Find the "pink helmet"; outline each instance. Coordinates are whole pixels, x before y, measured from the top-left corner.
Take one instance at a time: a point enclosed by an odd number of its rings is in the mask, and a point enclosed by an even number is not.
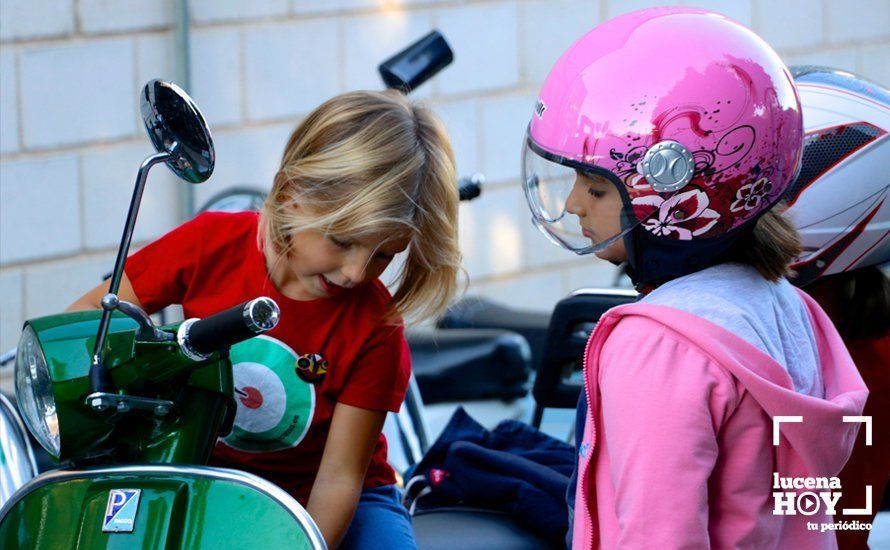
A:
[[[721,15],[697,9],[672,7],[639,10],[605,22],[575,42],[558,60],[545,81],[529,125],[523,151],[523,181],[534,222],[553,242],[580,254],[600,251],[624,237],[632,274],[638,284],[662,281],[705,267],[729,247],[744,228],[780,200],[797,173],[802,149],[802,122],[798,98],[790,74],[773,49],[749,29]],[[604,176],[617,187],[622,198],[621,231],[610,235],[590,234],[567,209],[568,196],[581,184],[577,173]]]
[[[821,277],[890,262],[890,201],[887,194],[890,189],[890,90],[850,73],[823,67],[803,66],[792,68],[804,112],[805,140],[802,169],[786,196],[790,215],[801,235],[804,253],[792,266],[798,272],[794,283],[803,286]]]

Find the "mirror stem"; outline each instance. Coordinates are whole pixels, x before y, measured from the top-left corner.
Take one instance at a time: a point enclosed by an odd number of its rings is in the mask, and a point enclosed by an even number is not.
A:
[[[145,159],[140,167],[137,175],[135,188],[132,197],[112,276],[110,280],[109,293],[116,295],[118,291],[123,274],[125,262],[131,242],[134,228],[148,173],[151,167],[156,164],[167,161],[171,156],[165,152],[153,155]],[[92,356],[92,362],[89,373],[90,387],[90,393],[101,392],[106,392],[110,390],[110,381],[107,368],[104,363],[104,345],[113,309],[103,307],[103,311]]]

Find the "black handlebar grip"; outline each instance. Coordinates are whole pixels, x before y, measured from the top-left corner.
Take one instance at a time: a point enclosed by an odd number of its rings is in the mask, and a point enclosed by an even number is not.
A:
[[[442,34],[434,30],[429,33],[382,63],[378,67],[378,71],[387,87],[391,89],[397,89],[407,94],[435,75],[454,60],[454,54]]]
[[[275,327],[280,317],[280,311],[276,303],[270,298],[260,297],[200,320],[191,319],[186,321],[180,326],[178,337],[181,350],[192,359],[203,360],[215,352],[268,331]]]
[[[470,201],[481,195],[481,187],[485,180],[484,175],[477,173],[469,177],[461,178],[458,182],[459,201]]]

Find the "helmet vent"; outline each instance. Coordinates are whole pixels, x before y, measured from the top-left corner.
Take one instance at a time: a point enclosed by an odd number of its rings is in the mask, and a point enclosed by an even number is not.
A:
[[[806,134],[801,170],[797,178],[789,188],[786,197],[789,206],[795,202],[803,190],[830,169],[863,147],[877,139],[884,133],[880,128],[865,122],[836,126],[819,130]]]

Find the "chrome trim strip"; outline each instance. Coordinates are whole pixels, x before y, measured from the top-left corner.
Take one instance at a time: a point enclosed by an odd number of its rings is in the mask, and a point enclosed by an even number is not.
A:
[[[17,352],[17,348],[13,348],[9,350],[0,354],[0,369],[6,366],[6,364],[11,362],[15,359]]]
[[[0,406],[7,409],[11,413],[7,416],[13,418],[21,438],[27,448],[28,460],[34,476],[38,474],[38,468],[28,432],[15,406],[13,406],[6,396],[0,393]]]
[[[576,289],[569,295],[573,297],[584,294],[588,295],[592,294],[597,295],[613,296],[635,298],[640,295],[638,292],[632,289],[584,287],[584,288]]]
[[[248,302],[242,310],[242,317],[247,328],[254,334],[262,334],[270,330],[276,326],[280,318],[280,309],[276,302],[270,298],[266,297],[259,297]]]
[[[176,337],[181,353],[193,361],[198,362],[203,361],[209,358],[211,354],[204,355],[193,349],[189,341],[189,328],[199,319],[195,318],[191,318],[182,322],[178,329]]]
[[[127,466],[90,468],[81,470],[69,470],[61,469],[49,471],[34,478],[19,489],[0,510],[0,524],[4,519],[12,506],[31,492],[53,483],[75,479],[90,478],[102,475],[118,474],[135,475],[189,475],[238,483],[249,487],[274,499],[292,515],[303,528],[314,547],[320,550],[328,549],[317,526],[308,513],[296,500],[283,490],[270,482],[255,475],[240,471],[222,468],[203,466],[141,465],[129,465]]]

